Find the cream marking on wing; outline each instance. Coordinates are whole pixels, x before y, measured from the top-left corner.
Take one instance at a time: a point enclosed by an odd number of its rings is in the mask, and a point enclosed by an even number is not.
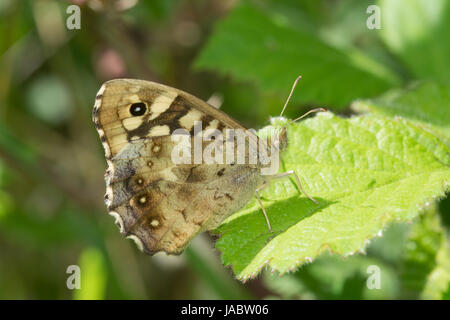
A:
[[[118,213],[114,211],[110,211],[109,214],[115,218],[115,223],[119,225],[119,229],[122,234],[124,232],[124,228],[123,221],[119,214]]]
[[[108,209],[113,202],[113,190],[110,184],[113,179],[115,173],[114,170],[114,166],[112,161],[107,159],[107,163],[108,167],[106,171],[107,173],[105,176],[106,187],[105,202],[105,203]],[[114,212],[116,215],[118,214]]]
[[[203,115],[203,113],[195,109],[191,109],[188,113],[179,119],[179,123],[184,129],[189,130],[194,126],[195,121],[200,121]]]
[[[110,158],[111,156],[111,150],[107,142],[106,141],[102,141],[102,144],[104,148],[106,158]],[[105,131],[104,133],[103,129],[98,129],[98,132],[100,137],[105,136]]]
[[[97,111],[94,120],[95,123],[99,123],[100,119],[98,117],[98,110],[100,109],[102,101],[102,98],[98,99],[96,98],[94,106],[94,110]],[[106,141],[102,141],[102,144],[104,148],[105,152],[105,157],[108,158],[111,156],[111,151]],[[105,85],[102,85],[98,92],[97,91],[96,97],[101,97],[106,87]],[[97,129],[100,137],[105,136],[105,133],[103,129]]]
[[[179,179],[176,174],[172,171],[173,167],[171,167],[166,169],[165,169],[161,171],[160,170],[160,174],[161,178],[167,181],[175,182],[179,181]]]
[[[219,120],[215,119],[211,121],[208,126],[204,129],[205,131],[208,130],[212,130],[217,129],[219,122]]]
[[[155,219],[153,220],[152,220],[150,224],[151,224],[152,227],[158,227],[159,225],[159,221]]]
[[[126,100],[130,103],[142,102],[141,101],[141,100],[139,96],[140,95],[134,94],[132,95],[130,95],[126,97]]]
[[[147,136],[149,137],[164,136],[169,135],[170,133],[170,129],[168,125],[165,125],[161,126],[156,126],[152,128]]]
[[[130,235],[125,238],[130,239],[134,241],[139,249],[139,251],[140,249],[143,253],[144,249],[142,241],[136,236],[134,235]]]
[[[98,97],[102,96],[103,93],[106,87],[105,85],[102,85],[98,92],[97,91],[96,97]],[[103,99],[96,99],[94,106],[94,108],[99,108],[101,104],[101,100]]]
[[[143,196],[139,198],[139,203],[144,204],[147,202],[147,198],[144,196]]]
[[[137,116],[139,117],[135,117],[127,118],[123,119],[122,122],[124,128],[129,131],[133,130],[137,128],[142,124],[143,120],[143,116]]]
[[[169,108],[177,96],[177,93],[168,91],[170,92],[165,92],[165,93],[158,96],[150,106],[150,110],[152,114],[149,118],[149,120],[152,120],[156,118],[164,112],[169,109]]]
[[[111,172],[110,173],[110,176],[113,177],[114,175],[114,165],[112,161],[111,160],[107,160],[107,164],[108,166],[107,171]]]
[[[105,203],[108,208],[112,203],[113,193],[113,191],[111,186],[107,186],[106,190],[105,199]]]

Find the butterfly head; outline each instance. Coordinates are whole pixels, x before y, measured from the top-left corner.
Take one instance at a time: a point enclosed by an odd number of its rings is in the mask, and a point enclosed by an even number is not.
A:
[[[307,112],[301,116],[293,120],[290,120],[281,116],[277,117],[273,117],[269,120],[271,125],[268,128],[272,131],[270,134],[266,134],[266,136],[270,136],[273,142],[281,152],[287,148],[288,141],[287,138],[287,128],[292,124],[302,119],[308,115],[312,113],[319,112],[326,112],[326,109],[322,108],[317,108],[311,110]]]
[[[258,134],[259,138],[266,140],[268,146],[271,146],[278,150],[282,152],[286,149],[288,143],[287,136],[287,131],[286,124],[288,123],[288,119],[281,117],[274,117],[270,119],[270,125],[263,128],[259,130]]]
[[[287,147],[288,143],[287,134],[287,125],[289,124],[289,120],[286,118],[279,116],[281,117],[271,117],[270,119],[270,123],[273,131],[274,131],[272,135],[271,136],[272,141],[275,145],[280,151],[284,151]]]

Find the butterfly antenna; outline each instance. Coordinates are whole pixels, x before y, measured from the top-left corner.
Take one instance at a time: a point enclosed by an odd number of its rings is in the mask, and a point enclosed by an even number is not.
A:
[[[310,110],[301,116],[295,119],[290,121],[288,124],[293,123],[307,116],[312,113],[321,112],[326,112],[327,110],[323,108],[318,108]]]
[[[301,75],[297,77],[292,87],[289,95],[286,101],[280,114],[280,118],[282,116],[290,100],[294,90],[298,82],[302,77]]]
[[[290,121],[282,127],[282,129],[286,128],[289,125],[307,116],[312,113],[319,112],[326,112],[327,110],[323,108],[315,108],[317,109],[313,109],[307,112],[301,116],[295,119]],[[280,118],[282,116],[290,100],[294,90],[297,85],[298,81],[303,77],[301,75],[297,77],[292,87],[289,95],[286,101],[280,114]]]
[[[319,112],[326,112],[327,110],[323,108],[318,108],[310,110],[301,116],[293,120],[291,120],[282,127],[281,130],[285,129],[288,126],[293,123],[307,116],[312,113]]]

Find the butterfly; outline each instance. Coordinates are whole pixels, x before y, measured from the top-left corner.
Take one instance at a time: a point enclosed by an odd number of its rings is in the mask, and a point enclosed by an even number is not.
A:
[[[260,204],[270,232],[272,228],[259,193],[274,178],[293,175],[298,188],[304,193],[297,175],[292,171],[279,174],[261,175],[262,164],[259,160],[255,163],[250,161],[250,149],[240,152],[242,162],[235,162],[235,156],[231,162],[204,163],[200,162],[174,163],[173,158],[174,150],[178,147],[173,135],[176,130],[183,130],[189,144],[199,137],[195,132],[197,122],[206,128],[223,134],[226,130],[246,130],[246,142],[271,147],[276,151],[282,151],[287,144],[286,129],[282,128],[275,139],[267,143],[227,114],[196,97],[180,90],[154,82],[132,79],[114,79],[103,84],[97,94],[93,112],[93,120],[103,145],[108,166],[105,175],[106,188],[105,201],[109,214],[115,217],[115,221],[124,236],[133,240],[144,253],[153,254],[162,251],[168,254],[181,254],[192,238],[200,232],[215,229],[226,218],[243,207],[255,195]],[[200,142],[202,148],[207,148],[211,141],[207,139]],[[186,149],[193,155],[193,147]]]

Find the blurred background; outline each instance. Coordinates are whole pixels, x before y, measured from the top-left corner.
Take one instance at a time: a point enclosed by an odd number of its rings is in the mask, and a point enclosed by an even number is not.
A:
[[[443,0],[390,0],[376,2],[361,0],[269,0],[265,1],[209,0],[110,0],[0,0],[0,299],[23,299],[348,299],[449,298],[450,262],[448,252],[449,201],[444,199],[410,225],[392,225],[381,237],[372,241],[365,254],[346,258],[324,255],[312,263],[282,277],[266,271],[259,277],[244,284],[235,279],[230,268],[223,266],[213,238],[207,234],[199,235],[181,257],[145,256],[120,235],[103,202],[105,159],[91,116],[95,95],[103,82],[113,78],[126,77],[157,81],[189,92],[205,100],[211,97],[223,102],[222,109],[248,127],[259,128],[268,124],[269,117],[278,115],[293,82],[299,74],[303,76],[286,116],[294,117],[315,106],[323,106],[343,116],[352,114],[349,104],[356,99],[376,96],[392,88],[403,87],[416,80],[431,79],[446,82],[450,77],[450,2]],[[368,290],[366,268],[373,263],[381,267],[383,274],[381,290]],[[66,285],[69,265],[81,266],[81,290],[69,290]],[[369,18],[375,11],[366,12],[373,3],[381,9],[381,30]],[[69,5],[77,5],[80,11],[77,29],[77,10]]]

